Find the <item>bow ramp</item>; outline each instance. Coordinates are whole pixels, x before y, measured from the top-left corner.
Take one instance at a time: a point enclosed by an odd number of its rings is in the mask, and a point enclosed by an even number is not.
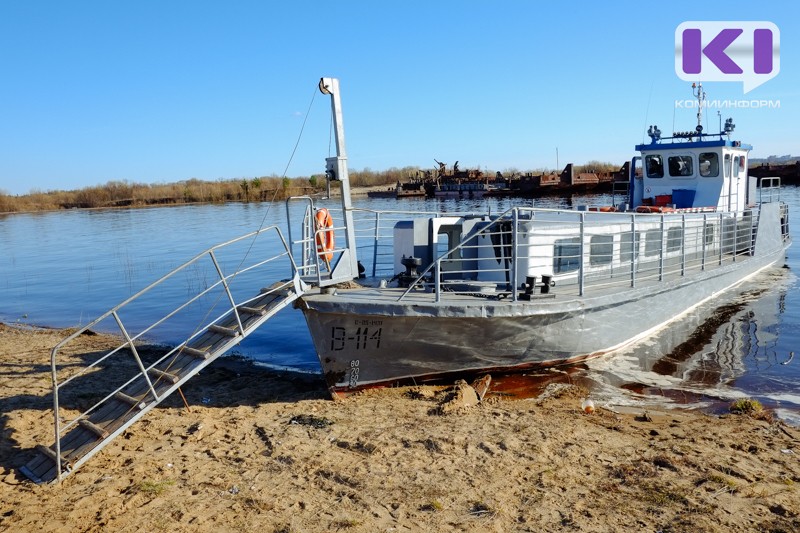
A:
[[[298,274],[288,249],[265,260],[262,256],[244,267],[240,255],[226,262],[234,266],[234,274],[223,275],[225,262],[221,257],[223,252],[242,244],[243,256],[254,256],[252,242],[245,238],[273,229],[280,235],[280,231],[273,227],[249,234],[204,252],[70,336],[54,348],[51,355],[53,386],[55,443],[49,446],[38,445],[36,455],[20,471],[30,479],[38,483],[60,480],[76,469],[213,361],[241,341],[279,311],[301,296],[307,287]],[[169,282],[178,280],[185,286],[187,278],[199,290],[176,308],[168,305],[163,317],[133,334],[133,320],[123,321],[123,316],[131,316],[128,310],[138,304],[149,310],[165,300],[164,293],[170,293]],[[87,354],[70,350],[70,343],[91,329],[105,329],[103,321],[117,326],[121,336],[120,344],[105,353]],[[165,326],[182,320],[194,333],[183,336],[186,340],[170,350],[143,349],[145,338],[160,337],[160,327],[174,335],[177,326]],[[236,294],[247,293],[245,287],[275,271],[274,263],[283,258],[294,273],[292,279],[276,282],[259,290],[257,285],[248,293],[257,295],[239,300]],[[200,306],[207,317],[216,308],[224,308],[218,317],[201,326],[186,320],[186,316],[197,317]],[[75,358],[93,359],[76,370]],[[98,395],[86,399],[87,382]],[[77,382],[83,381],[82,392],[75,393]],[[218,276],[216,282],[208,282],[208,274]]]

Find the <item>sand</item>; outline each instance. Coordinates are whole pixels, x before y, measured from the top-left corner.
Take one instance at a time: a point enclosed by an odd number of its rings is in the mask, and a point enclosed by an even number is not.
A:
[[[35,485],[17,472],[32,457],[35,444],[53,444],[48,350],[68,332],[0,325],[0,531],[70,532],[79,531],[150,532],[154,531],[363,532],[400,531],[800,531],[800,430],[770,419],[769,414],[717,416],[686,410],[620,412],[612,406],[599,405],[589,415],[580,408],[586,391],[574,385],[551,385],[540,398],[512,401],[489,392],[480,403],[465,385],[461,401],[448,402],[454,392],[435,387],[383,389],[332,401],[319,377],[271,372],[240,358],[219,359],[183,388],[190,409],[178,397],[170,398],[59,484]],[[115,341],[103,335],[82,336],[76,351],[64,361],[71,364]],[[79,385],[92,392],[88,380]]]

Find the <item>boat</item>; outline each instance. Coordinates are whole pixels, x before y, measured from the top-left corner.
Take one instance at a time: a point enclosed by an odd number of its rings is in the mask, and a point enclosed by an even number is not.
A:
[[[453,164],[452,169],[448,170],[446,163],[435,160],[438,166],[438,171],[434,182],[433,195],[438,198],[468,198],[470,199],[481,198],[486,194],[489,189],[488,179],[484,176],[483,172],[477,169],[471,170],[470,169],[464,170],[459,169],[458,160]]]
[[[389,188],[384,189],[380,190],[373,190],[367,191],[367,196],[370,198],[396,198],[396,194],[395,189]]]
[[[498,214],[480,213],[423,215],[395,221],[390,240],[381,244],[392,250],[393,265],[389,273],[374,271],[358,283],[333,288],[320,281],[294,303],[305,316],[328,387],[337,396],[366,388],[570,364],[613,353],[653,333],[689,310],[774,265],[782,265],[789,245],[788,206],[780,200],[779,178],[749,178],[747,162],[751,146],[730,138],[736,126],[730,118],[718,134],[702,132],[703,86],[693,86],[700,108],[696,129],[662,138],[657,125],[649,127],[650,142],[635,146],[638,153],[631,161],[627,193],[616,205],[550,209],[517,206]],[[352,205],[343,205],[346,235],[351,235]],[[340,259],[355,261],[356,249],[351,242]],[[337,175],[344,185],[346,170]]]
[[[428,194],[426,187],[430,181],[430,178],[418,172],[417,175],[413,176],[408,182],[397,182],[395,190],[395,197],[399,199],[402,198],[426,197]]]
[[[780,198],[780,178],[748,176],[749,145],[730,139],[735,127],[730,118],[716,135],[703,133],[700,108],[696,130],[663,137],[655,125],[649,128],[650,143],[636,145],[625,190],[608,205],[556,209],[516,206],[500,213],[473,213],[380,211],[354,207],[351,199],[339,81],[322,77],[318,89],[330,98],[337,154],[326,159],[327,185],[339,188],[340,207],[334,208],[332,200],[305,196],[286,199],[286,226],[266,226],[201,252],[59,342],[51,351],[54,444],[37,446],[37,453],[19,470],[36,483],[62,480],[215,360],[290,306],[302,310],[330,393],[335,397],[374,387],[476,376],[486,384],[485,375],[574,363],[613,353],[640,340],[701,304],[784,261],[790,241],[788,207]],[[76,363],[74,341],[92,330],[116,331],[120,342],[105,353],[83,354],[84,365]],[[161,351],[140,354],[140,342],[158,337],[161,330],[185,340]],[[92,397],[65,393],[82,380],[96,380]],[[137,310],[145,309],[153,322],[136,321]],[[694,87],[700,103],[704,97],[703,87]],[[164,295],[186,295],[179,303]]]
[[[411,176],[407,181],[403,182],[398,180],[394,188],[388,186],[385,190],[375,191],[370,191],[366,194],[371,198],[394,198],[398,199],[407,198],[426,198],[429,194],[429,188],[432,194],[434,183],[429,172],[423,173],[417,171],[415,175]]]

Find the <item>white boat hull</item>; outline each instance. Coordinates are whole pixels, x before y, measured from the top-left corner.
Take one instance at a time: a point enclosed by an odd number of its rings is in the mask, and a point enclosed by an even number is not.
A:
[[[370,387],[441,379],[460,374],[519,371],[524,369],[573,363],[610,353],[639,340],[703,302],[725,290],[740,284],[761,270],[783,262],[786,248],[782,246],[765,255],[744,258],[725,266],[688,277],[611,294],[579,298],[545,298],[523,303],[474,297],[470,304],[444,305],[412,305],[395,302],[401,292],[396,289],[360,289],[340,290],[335,294],[305,295],[299,305],[304,313],[331,393],[340,394]]]

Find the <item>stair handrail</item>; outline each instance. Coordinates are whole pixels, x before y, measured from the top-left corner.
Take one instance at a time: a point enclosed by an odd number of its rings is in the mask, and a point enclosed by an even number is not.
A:
[[[235,302],[227,284],[228,280],[243,273],[286,256],[291,263],[293,273],[297,273],[297,265],[285,238],[277,225],[272,225],[248,233],[208,248],[172,270],[89,323],[78,329],[55,345],[51,351],[51,379],[53,396],[56,472],[60,480],[62,469],[61,446],[61,433],[75,425],[85,413],[89,412],[117,391],[115,391],[62,428],[59,413],[59,390],[73,380],[81,376],[125,347],[130,347],[139,367],[147,381],[148,387],[157,399],[158,397],[146,371],[153,367],[178,350],[202,331],[202,326],[185,341],[145,369],[134,345],[135,341],[222,284],[231,303],[232,307],[208,324],[210,325],[219,321],[231,312],[236,313],[237,323],[241,324]],[[206,256],[210,256],[220,279],[203,290],[134,336],[128,334],[119,316],[118,311],[133,302]],[[81,335],[109,317],[113,317],[125,341],[61,383],[58,382],[58,369],[57,358],[61,349]],[[249,238],[257,238],[262,234],[274,230],[282,245],[284,251],[225,276],[215,258],[213,252]],[[116,390],[121,390],[138,378],[138,374]],[[301,281],[294,279],[295,288],[301,286]]]

